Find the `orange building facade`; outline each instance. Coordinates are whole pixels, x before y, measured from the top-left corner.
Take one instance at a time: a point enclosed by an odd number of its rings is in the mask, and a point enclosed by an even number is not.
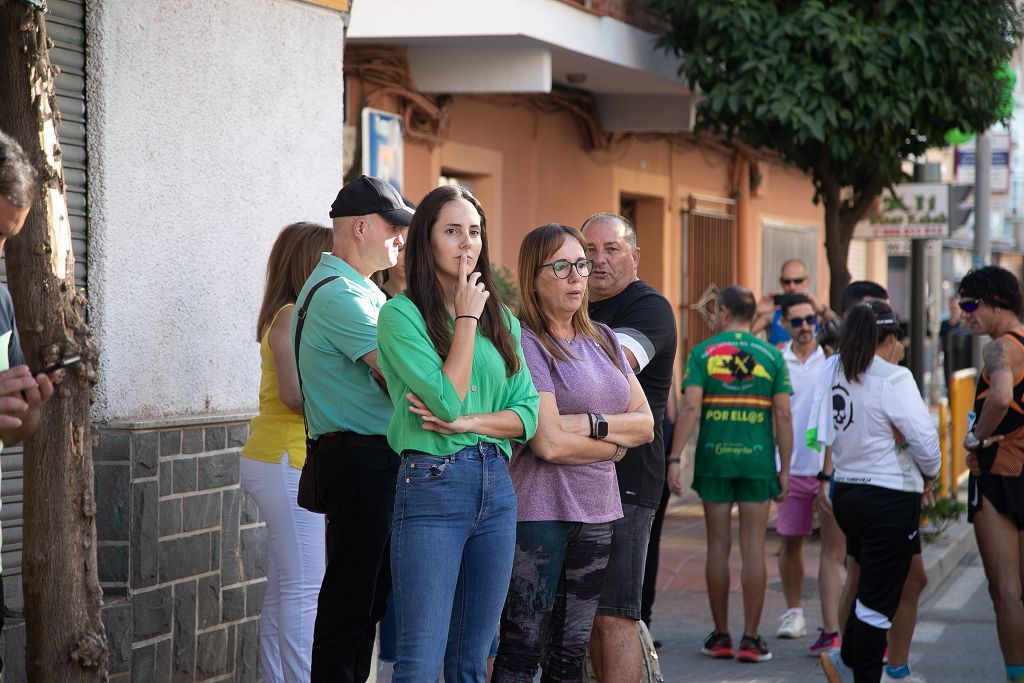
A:
[[[561,75],[575,85],[560,83],[559,71],[566,47],[555,45],[550,66],[552,84],[549,92],[484,91],[425,95],[418,89],[416,60],[434,45],[443,51],[449,43],[433,43],[422,35],[374,37],[358,31],[360,3],[356,2],[346,49],[348,143],[363,139],[361,110],[365,107],[398,113],[405,121],[401,190],[415,201],[443,181],[469,184],[486,210],[493,260],[514,270],[522,237],[538,225],[555,222],[578,226],[592,213],[609,211],[630,216],[637,228],[641,254],[639,276],[663,292],[676,309],[681,334],[680,357],[711,333],[707,323],[708,293],[735,282],[749,287],[757,294],[776,288],[780,263],[796,255],[807,263],[815,293],[827,299],[828,283],[822,208],[813,203],[813,188],[808,176],[753,152],[690,133],[693,96],[676,80],[658,92],[630,92],[628,78],[600,73],[608,60],[586,61],[583,46],[570,64],[581,71]],[[858,243],[852,248],[851,271],[855,277],[878,276],[885,267],[884,252]],[[598,12],[559,0],[532,0],[535,10],[550,8],[559,13],[578,12],[583,22],[592,22]],[[487,69],[487,43],[458,38],[461,55],[453,68],[480,49],[482,69]],[[677,121],[668,121],[661,107],[686,109]],[[348,176],[364,170],[356,157]],[[628,3],[619,3],[618,15],[628,15]],[[608,15],[596,17],[601,22],[622,22]],[[628,35],[647,35],[630,26]],[[437,80],[437,74],[427,73],[423,80]]]

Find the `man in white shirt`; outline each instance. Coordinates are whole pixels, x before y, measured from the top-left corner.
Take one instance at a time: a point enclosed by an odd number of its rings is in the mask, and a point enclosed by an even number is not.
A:
[[[782,538],[779,557],[779,569],[787,610],[782,616],[777,636],[781,638],[798,638],[806,635],[806,625],[801,604],[801,591],[804,574],[802,551],[804,538],[812,534],[815,497],[818,493],[824,454],[807,446],[803,436],[811,414],[815,386],[825,364],[825,355],[814,337],[817,318],[812,300],[802,293],[786,295],[781,304],[781,323],[792,339],[781,349],[789,369],[793,389],[792,404],[794,439],[791,461],[789,494],[783,502],[777,503],[776,529]],[[830,511],[820,513],[822,546],[819,568],[819,586],[823,626],[821,635],[808,651],[813,656],[840,646],[838,608],[841,587],[840,574],[845,554],[845,539]]]

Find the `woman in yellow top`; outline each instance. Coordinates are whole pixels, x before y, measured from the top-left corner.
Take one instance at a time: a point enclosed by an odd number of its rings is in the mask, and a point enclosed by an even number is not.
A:
[[[308,682],[317,599],[325,568],[325,532],[323,516],[306,511],[297,505],[298,480],[305,457],[305,439],[301,397],[289,329],[297,295],[323,252],[332,249],[333,230],[313,223],[295,223],[284,228],[273,245],[268,263],[265,292],[257,323],[257,338],[260,343],[261,373],[258,414],[251,422],[249,438],[242,451],[240,466],[242,488],[254,499],[267,526],[269,545],[267,572],[268,583],[260,617],[260,648],[265,682]]]

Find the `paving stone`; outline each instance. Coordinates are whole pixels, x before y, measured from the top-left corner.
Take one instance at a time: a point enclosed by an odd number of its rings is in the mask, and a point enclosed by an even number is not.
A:
[[[205,450],[208,452],[222,450],[226,449],[227,431],[226,426],[216,426],[212,427],[207,427],[204,431],[204,440]]]
[[[266,560],[267,550],[266,527],[251,527],[239,530],[239,538],[242,578],[247,581],[260,578],[266,576]]]
[[[258,631],[258,621],[254,619],[242,622],[237,625],[237,651],[235,673],[235,680],[241,682],[254,682],[260,680],[259,659],[260,661]]]
[[[220,584],[220,577],[215,574],[198,579],[197,599],[197,617],[199,630],[206,629],[221,623]]]
[[[107,636],[108,648],[108,672],[112,674],[127,673],[130,667],[133,624],[132,606],[127,599],[119,599],[104,604],[101,610],[101,616]]]
[[[191,531],[219,526],[221,522],[221,502],[222,498],[220,492],[187,497],[182,499],[182,523],[183,531]]]
[[[174,680],[194,680],[196,649],[196,585],[194,581],[188,581],[174,585],[174,603],[175,607],[173,633],[174,640],[173,647],[173,661],[172,670]]]
[[[197,458],[189,458],[187,459],[176,460],[171,463],[173,467],[173,493],[185,493],[192,492],[197,490]],[[164,462],[164,467],[168,464]]]
[[[159,548],[160,581],[165,582],[198,575],[210,571],[211,560],[210,533],[203,533],[196,535],[160,540]]]
[[[258,581],[247,585],[246,602],[246,616],[258,616],[261,612],[263,603],[267,588],[267,581]]]
[[[154,589],[133,594],[131,600],[132,622],[133,641],[140,641],[171,633],[172,615],[172,588],[168,586],[162,586]]]
[[[200,457],[198,467],[198,487],[202,490],[239,484],[239,458],[236,452],[224,452]]]
[[[196,651],[196,674],[197,680],[203,680],[217,676],[227,674],[228,670],[227,629],[218,629],[199,634],[197,638]]]
[[[158,432],[137,432],[132,435],[132,474],[134,478],[148,477],[157,475],[158,471],[160,446]]]
[[[163,456],[177,455],[181,453],[181,445],[182,439],[180,430],[170,430],[159,432],[160,450],[160,455]]]
[[[94,483],[97,501],[96,520],[97,540],[110,541],[129,541],[128,509],[131,501],[130,490],[130,471],[127,463],[112,464],[104,463],[94,463]]]
[[[229,622],[238,620],[244,618],[245,614],[245,586],[237,586],[223,589],[221,596],[222,602],[222,609],[221,618],[222,622]]]
[[[159,503],[158,486],[156,481],[145,481],[134,484],[131,491],[132,503],[132,521],[130,528],[131,559],[130,563],[132,588],[137,589],[156,584],[159,573],[159,530],[158,525]]]
[[[197,454],[203,452],[204,448],[203,428],[194,428],[182,430],[182,439],[181,452],[184,454]]]
[[[243,447],[248,438],[248,422],[228,426],[227,431],[227,448]]]
[[[182,532],[182,499],[178,498],[160,500],[159,511],[159,532],[161,537],[169,536],[173,534],[177,534]]]
[[[128,544],[112,546],[106,545],[98,546],[97,551],[98,574],[101,583],[108,584],[113,583],[126,585],[128,581],[129,553],[129,548]]]
[[[129,462],[131,454],[130,432],[101,429],[99,433],[99,441],[93,450],[93,462]]]

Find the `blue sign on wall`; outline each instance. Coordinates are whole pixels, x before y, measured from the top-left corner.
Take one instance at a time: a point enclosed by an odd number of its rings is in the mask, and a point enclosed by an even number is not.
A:
[[[362,169],[364,174],[375,177],[388,182],[402,193],[404,167],[404,144],[402,120],[398,114],[364,107],[362,111]]]

